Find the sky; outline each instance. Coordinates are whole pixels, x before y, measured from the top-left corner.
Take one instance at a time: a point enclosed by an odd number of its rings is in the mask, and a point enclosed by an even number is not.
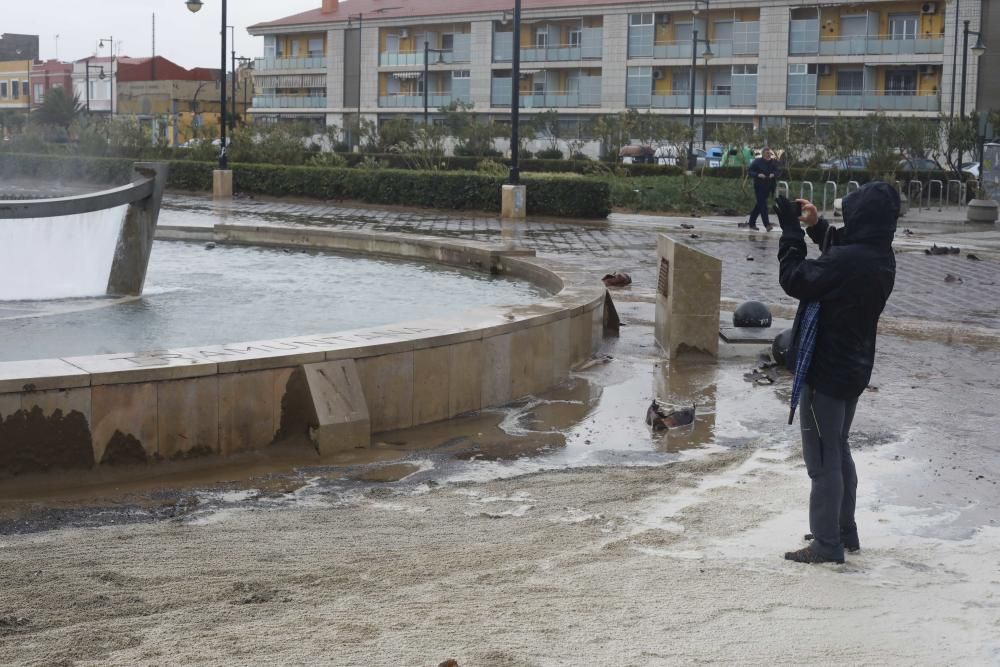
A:
[[[39,34],[41,59],[55,58],[70,61],[94,55],[101,38],[113,37],[123,57],[148,57],[152,50],[152,15],[156,13],[156,53],[186,67],[219,67],[220,55],[219,32],[222,0],[203,0],[205,6],[198,14],[192,14],[181,0],[3,0],[1,32]],[[238,56],[257,57],[262,55],[263,39],[246,34],[247,26],[318,8],[322,0],[228,0],[228,23],[236,27],[236,50]],[[106,47],[99,55],[108,55]]]

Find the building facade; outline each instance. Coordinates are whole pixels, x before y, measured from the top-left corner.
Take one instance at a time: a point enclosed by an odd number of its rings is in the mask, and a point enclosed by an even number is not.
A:
[[[73,62],[72,79],[74,94],[78,96],[84,109],[92,113],[114,114],[117,110],[115,83],[118,71],[118,58],[102,57],[93,56]]]
[[[47,94],[50,90],[58,88],[64,89],[70,96],[74,95],[72,80],[73,64],[54,60],[49,60],[45,62],[37,62],[32,64],[30,75],[31,109],[36,109],[44,103]]]
[[[522,106],[527,112],[553,109],[580,119],[631,109],[688,118],[692,101],[692,61],[694,57],[694,108],[708,123],[739,122],[756,126],[794,122],[821,122],[837,116],[861,116],[872,112],[930,118],[949,111],[966,85],[967,111],[975,107],[979,66],[970,54],[967,77],[961,82],[961,33],[955,29],[968,19],[973,30],[979,29],[983,0],[956,2],[913,0],[828,1],[821,5],[800,0],[772,0],[766,3],[731,0],[668,2],[597,0],[525,0],[520,41]],[[339,125],[359,113],[368,119],[421,116],[426,92],[430,112],[456,102],[470,103],[476,111],[502,118],[510,113],[513,28],[509,0],[413,0],[385,10],[386,0],[325,0],[320,9],[251,27],[250,32],[264,39],[264,57],[256,61],[253,113],[264,119],[312,118]],[[425,43],[428,48],[428,77],[424,76]],[[704,58],[706,36],[712,57]]]
[[[0,62],[0,111],[28,111],[31,104],[30,79],[32,60],[7,60]]]
[[[5,33],[0,36],[0,61],[19,61],[28,60],[33,62],[39,60],[39,39],[38,35],[15,34],[11,33]]]

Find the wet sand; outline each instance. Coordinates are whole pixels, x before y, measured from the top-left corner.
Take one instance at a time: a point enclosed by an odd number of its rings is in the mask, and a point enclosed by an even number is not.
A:
[[[0,502],[18,521],[0,520],[8,534],[0,539],[0,664],[38,665],[239,664],[436,665],[451,657],[463,665],[763,663],[995,664],[1000,658],[999,496],[997,346],[949,346],[941,342],[884,337],[873,390],[862,397],[853,442],[861,483],[858,512],[863,550],[844,565],[800,566],[780,559],[805,533],[808,484],[793,428],[785,426],[787,386],[757,387],[741,380],[751,362],[664,365],[650,345],[650,305],[623,299],[619,308],[629,327],[604,350],[614,358],[581,373],[576,382],[550,396],[451,425],[383,435],[379,446],[388,456],[320,465],[293,462],[241,476],[230,470],[177,485],[175,481],[116,492],[113,485],[94,486],[63,503],[67,513],[52,522],[49,505],[36,498]],[[697,399],[700,421],[690,430],[656,437],[641,424],[647,401],[654,395],[667,400]],[[162,501],[140,521],[115,512],[116,503],[141,503]]]

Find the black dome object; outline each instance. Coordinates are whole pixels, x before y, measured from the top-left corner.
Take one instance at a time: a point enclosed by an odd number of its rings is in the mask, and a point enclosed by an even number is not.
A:
[[[763,328],[769,328],[772,323],[772,315],[766,305],[757,301],[749,301],[743,303],[737,307],[733,314],[733,326],[738,327]]]
[[[775,362],[782,366],[786,366],[786,357],[792,342],[792,329],[786,329],[777,335],[772,343],[771,352]]]

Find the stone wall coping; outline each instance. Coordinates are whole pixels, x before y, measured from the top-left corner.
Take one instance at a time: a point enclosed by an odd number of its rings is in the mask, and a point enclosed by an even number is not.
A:
[[[288,367],[324,361],[365,358],[487,339],[539,326],[593,311],[602,305],[607,290],[578,269],[535,257],[533,251],[483,243],[416,235],[306,228],[221,225],[202,229],[159,227],[158,237],[174,238],[174,232],[182,232],[185,239],[237,244],[312,248],[435,263],[522,278],[554,293],[548,298],[532,304],[473,308],[438,318],[390,324],[360,329],[267,340],[154,351],[21,361],[0,363],[0,394],[184,379]]]

